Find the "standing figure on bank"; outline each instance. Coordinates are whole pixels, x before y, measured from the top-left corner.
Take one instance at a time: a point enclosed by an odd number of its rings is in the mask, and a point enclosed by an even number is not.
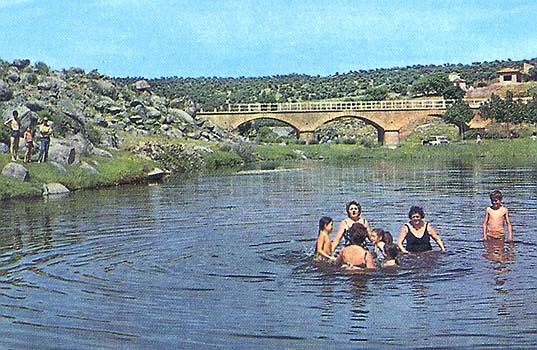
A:
[[[356,201],[349,201],[346,206],[347,218],[341,221],[336,232],[334,239],[332,242],[332,254],[334,253],[342,238],[346,239],[345,240],[345,247],[351,244],[349,233],[351,226],[355,223],[359,223],[363,225],[366,229],[369,235],[371,231],[370,226],[366,219],[361,217],[361,213],[362,209],[360,204]],[[363,244],[366,244],[365,239]]]
[[[45,162],[47,161],[48,157],[48,153],[50,142],[50,138],[52,134],[52,130],[50,126],[48,124],[48,119],[46,116],[43,120],[43,124],[41,124],[39,128],[40,136],[40,151],[38,159],[38,163]]]
[[[411,206],[408,216],[410,221],[402,226],[399,238],[397,242],[398,247],[403,253],[428,251],[433,250],[430,241],[430,237],[434,240],[442,251],[446,251],[442,241],[442,240],[433,227],[433,226],[424,220],[425,216],[423,209],[417,206]],[[406,240],[406,247],[402,244]]]
[[[484,221],[483,222],[483,241],[492,240],[501,240],[503,244],[505,240],[504,226],[506,226],[509,235],[508,240],[509,242],[513,241],[512,228],[508,210],[502,203],[503,197],[501,191],[495,190],[489,194],[491,206],[486,208]]]
[[[31,157],[33,150],[33,137],[32,132],[30,126],[28,126],[25,131],[23,136],[25,141],[26,147],[26,149],[24,157],[24,162],[31,162]]]
[[[19,142],[21,134],[20,131],[20,127],[19,114],[17,110],[12,111],[12,117],[10,121],[10,149],[11,157],[12,161],[18,161]]]

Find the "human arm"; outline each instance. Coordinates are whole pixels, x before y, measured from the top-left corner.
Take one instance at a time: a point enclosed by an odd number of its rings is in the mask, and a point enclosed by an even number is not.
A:
[[[331,250],[332,254],[334,253],[341,240],[343,233],[346,228],[346,223],[344,219],[339,225],[334,238],[331,245]]]
[[[403,245],[403,243],[405,239],[407,234],[408,234],[408,230],[404,224],[401,229],[400,234],[398,239],[397,244],[401,252],[406,254],[409,253],[405,248]]]
[[[487,229],[489,218],[490,218],[488,209],[487,208],[485,212],[485,216],[484,218],[482,230],[483,232],[483,240],[486,240],[487,238]]]
[[[376,267],[374,262],[374,258],[372,253],[366,250],[365,257],[366,268],[374,268]]]
[[[325,234],[320,233],[318,239],[317,238],[316,252],[317,254],[327,259],[332,261],[336,259],[326,252],[326,250],[330,251],[331,247],[331,243],[329,237]]]
[[[513,240],[512,229],[512,226],[507,208],[506,209],[505,217],[505,221],[507,228],[509,237],[508,240],[510,242],[514,241]]]
[[[441,251],[445,251],[445,248],[441,238],[436,232],[434,228],[430,225],[429,224],[428,229],[429,234],[437,244],[441,250]]]

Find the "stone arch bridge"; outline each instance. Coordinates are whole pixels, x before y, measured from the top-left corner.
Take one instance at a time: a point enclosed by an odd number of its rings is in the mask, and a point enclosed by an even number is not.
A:
[[[400,140],[400,130],[413,121],[429,116],[439,116],[443,114],[448,106],[455,102],[454,100],[394,100],[390,101],[338,101],[316,102],[282,103],[267,103],[231,104],[212,111],[199,111],[197,116],[211,121],[218,126],[232,131],[242,124],[253,120],[267,118],[284,122],[294,129],[298,138],[309,142],[315,138],[315,130],[322,125],[340,118],[352,117],[360,119],[376,128],[379,142],[388,147],[397,147]],[[478,99],[465,100],[477,116],[479,107],[484,100]]]

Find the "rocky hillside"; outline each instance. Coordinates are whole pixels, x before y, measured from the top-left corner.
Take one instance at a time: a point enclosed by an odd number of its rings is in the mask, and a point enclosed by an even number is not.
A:
[[[237,138],[209,122],[195,117],[196,105],[190,101],[166,98],[153,93],[150,84],[142,79],[128,85],[116,85],[111,78],[94,71],[87,73],[78,68],[60,71],[52,71],[43,63],[32,64],[29,60],[16,59],[12,62],[0,61],[0,106],[5,122],[9,119],[13,110],[17,109],[22,116],[21,123],[23,128],[30,125],[35,129],[43,117],[48,117],[52,122],[55,140],[51,146],[51,152],[54,144],[68,147],[67,158],[57,159],[62,163],[71,163],[79,159],[79,155],[98,154],[107,154],[103,149],[114,149],[123,147],[125,139],[143,135],[162,135],[177,139],[193,139],[214,142],[220,141],[235,142]],[[0,142],[9,143],[9,132],[7,126],[1,126]],[[131,144],[130,150],[136,152],[136,146]],[[73,149],[77,156],[73,158]]]

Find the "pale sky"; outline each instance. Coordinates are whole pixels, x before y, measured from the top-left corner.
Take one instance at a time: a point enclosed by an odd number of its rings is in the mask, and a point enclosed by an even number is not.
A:
[[[79,66],[88,72],[95,69],[104,74],[117,77],[217,77],[264,76],[294,73],[326,76],[353,70],[401,67],[418,64],[470,64],[475,61],[514,60],[537,58],[537,1],[497,0],[471,1],[385,0],[381,1],[351,0],[302,1],[288,0],[246,1],[241,0],[0,0],[0,59],[11,62],[14,58],[29,58],[33,63],[42,61],[57,70]]]

